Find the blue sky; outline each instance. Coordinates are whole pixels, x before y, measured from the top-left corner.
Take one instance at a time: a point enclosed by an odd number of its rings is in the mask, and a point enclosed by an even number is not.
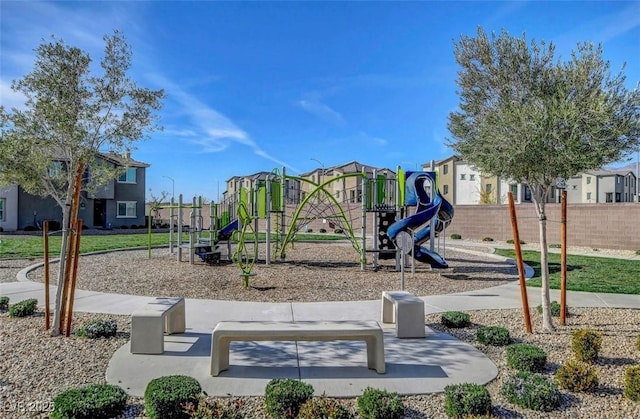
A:
[[[10,91],[10,82],[33,70],[33,51],[43,39],[53,35],[90,53],[97,63],[103,55],[103,35],[121,29],[133,50],[132,78],[141,86],[166,89],[167,98],[159,117],[165,131],[152,134],[152,138],[140,143],[132,157],[152,165],[147,171],[147,187],[156,195],[172,191],[172,177],[176,191],[189,199],[196,194],[215,200],[228,178],[286,166],[288,173],[299,174],[320,166],[328,167],[353,160],[380,167],[415,169],[416,165],[449,156],[452,151],[445,146],[447,115],[459,105],[455,82],[458,68],[453,57],[453,43],[462,35],[474,35],[479,25],[489,32],[505,29],[513,35],[555,42],[559,54],[566,58],[579,41],[600,42],[615,74],[626,61],[627,87],[632,88],[640,81],[640,2],[239,2],[181,1],[47,2],[1,1],[0,6],[0,102],[7,107],[20,106],[22,99]]]

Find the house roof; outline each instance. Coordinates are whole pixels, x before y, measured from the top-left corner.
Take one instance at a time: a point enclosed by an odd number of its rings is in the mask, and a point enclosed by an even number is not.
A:
[[[631,175],[635,176],[635,174],[630,170],[611,170],[602,169],[598,170],[590,171],[584,173],[590,174],[594,176],[598,176],[602,177],[609,176],[624,176]]]
[[[99,153],[97,157],[104,159],[104,160],[115,164],[120,166],[129,167],[138,167],[145,168],[150,167],[150,164],[139,161],[133,159],[129,156],[125,156],[119,155],[115,153]]]

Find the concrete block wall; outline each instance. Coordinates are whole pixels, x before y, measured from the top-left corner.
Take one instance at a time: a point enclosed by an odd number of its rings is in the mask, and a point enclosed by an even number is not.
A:
[[[640,206],[636,203],[617,203],[615,204],[569,204],[567,210],[567,240],[569,246],[581,246],[585,247],[636,250],[640,250]],[[513,238],[508,205],[470,205],[466,206],[455,206],[455,216],[447,231],[447,237],[456,233],[467,239],[481,240],[485,237],[506,241]],[[516,208],[520,238],[526,242],[539,242],[539,222],[533,204],[519,204]],[[547,238],[549,244],[560,244],[561,204],[546,204],[547,222]]]

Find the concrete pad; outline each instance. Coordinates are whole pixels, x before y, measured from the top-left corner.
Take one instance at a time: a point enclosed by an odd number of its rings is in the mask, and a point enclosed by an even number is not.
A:
[[[366,345],[359,341],[301,342],[232,342],[230,348],[230,367],[215,378],[210,375],[210,333],[189,333],[165,336],[165,353],[161,355],[130,354],[129,343],[117,350],[110,362],[106,376],[108,382],[122,386],[131,395],[142,396],[149,380],[161,376],[175,374],[187,374],[197,379],[206,393],[211,396],[263,396],[266,384],[273,378],[299,378],[314,386],[316,396],[324,394],[330,397],[357,397],[368,386],[385,389],[403,394],[422,394],[444,391],[445,386],[452,383],[473,382],[484,384],[494,379],[498,373],[497,367],[481,352],[472,346],[427,328],[425,339],[396,339],[392,330],[384,334],[387,374],[379,374],[367,368]]]

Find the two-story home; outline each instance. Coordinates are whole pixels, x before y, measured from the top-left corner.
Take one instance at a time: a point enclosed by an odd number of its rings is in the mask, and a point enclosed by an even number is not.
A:
[[[596,170],[583,173],[573,177],[567,180],[567,201],[570,203],[604,203],[633,202],[637,200],[636,195],[636,177],[633,171],[623,170]]]
[[[233,176],[226,181],[226,189],[223,193],[223,201],[226,200],[231,199],[237,195],[242,188],[248,189],[246,190],[256,189],[266,182],[267,177],[280,181],[273,174],[272,172],[261,171],[250,175],[239,175]],[[300,202],[300,183],[298,180],[287,178],[285,181],[285,204],[296,204]]]
[[[379,177],[392,182],[395,178],[395,172],[387,168],[379,168],[363,164],[356,161],[351,161],[346,163],[328,168],[317,168],[309,172],[300,175],[302,178],[306,178],[316,184],[323,183],[330,179],[340,178],[340,180],[333,181],[327,187],[329,192],[335,197],[338,202],[362,203],[362,183],[363,179],[361,176],[345,177],[339,178],[344,175],[364,173],[369,179],[373,178],[374,173]],[[301,182],[301,196],[303,200],[314,188],[312,185],[306,182]],[[395,189],[390,187],[388,188],[383,188],[386,192],[385,200],[389,202],[395,202]]]
[[[125,158],[112,154],[101,154],[100,159],[106,164],[114,166],[126,167],[124,173],[101,188],[91,193],[86,191],[81,192],[79,212],[79,217],[88,228],[118,228],[124,226],[145,225],[145,177],[148,164]],[[46,220],[61,223],[62,219],[62,211],[53,198],[44,198],[27,193],[18,185],[11,185],[0,188],[0,226],[5,231],[22,230],[26,228],[41,228],[42,222]],[[90,167],[87,172],[90,179]]]

